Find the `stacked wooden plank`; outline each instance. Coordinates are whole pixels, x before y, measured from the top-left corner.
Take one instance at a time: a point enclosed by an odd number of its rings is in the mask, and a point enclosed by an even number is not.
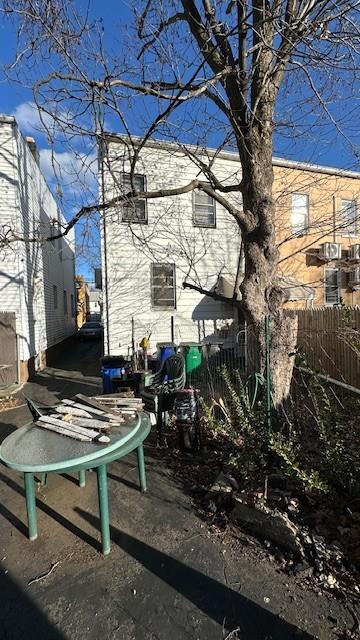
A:
[[[88,397],[78,393],[74,399],[64,399],[59,405],[54,408],[54,412],[49,415],[41,415],[36,422],[37,426],[83,442],[96,442],[105,444],[110,442],[110,433],[112,428],[118,427],[133,419],[138,411],[143,409],[142,399],[133,397],[133,391],[131,395],[127,394],[111,394],[111,396],[104,396]]]

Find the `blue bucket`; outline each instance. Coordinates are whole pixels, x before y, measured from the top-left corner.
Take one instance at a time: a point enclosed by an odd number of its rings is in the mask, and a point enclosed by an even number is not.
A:
[[[122,369],[129,366],[129,364],[123,356],[106,356],[101,359],[101,371],[103,386],[103,394],[112,393],[112,378],[116,376],[121,376]]]
[[[162,365],[162,363],[170,357],[170,356],[175,354],[177,348],[175,344],[173,343],[159,343],[158,342],[157,347],[159,353],[158,364],[158,369],[160,369]]]

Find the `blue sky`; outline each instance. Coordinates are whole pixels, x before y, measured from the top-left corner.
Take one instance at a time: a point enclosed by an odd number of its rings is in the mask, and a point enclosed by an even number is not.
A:
[[[359,156],[354,149],[354,144],[358,149],[360,140],[358,123],[359,93],[349,89],[341,77],[333,85],[331,94],[327,95],[327,107],[330,115],[341,123],[341,132],[332,126],[329,119],[319,107],[305,107],[300,110],[299,105],[309,97],[309,90],[301,83],[290,92],[284,87],[279,104],[277,119],[280,124],[285,121],[290,112],[293,123],[290,138],[287,129],[279,129],[279,133],[275,136],[274,153],[284,157],[350,169],[359,170]],[[0,76],[0,112],[15,115],[22,131],[25,135],[34,135],[40,148],[42,169],[50,185],[54,186],[52,159],[46,139],[38,130],[38,121],[32,105],[32,90],[13,82],[10,84],[5,78]],[[131,13],[127,3],[117,0],[92,0],[92,18],[101,19],[103,24],[106,44],[112,49],[124,51],[131,41],[131,32],[125,35],[126,45],[123,44],[123,33]],[[66,212],[68,218],[76,210],[83,197],[66,167],[75,164],[81,165],[84,153],[89,155],[90,169],[96,164],[96,149],[85,144],[84,148],[77,147],[74,151],[78,154],[74,161],[73,151],[58,142],[56,147],[57,157],[62,170],[61,178]],[[7,22],[0,20],[0,59],[2,66],[11,60],[15,44],[15,33]],[[182,133],[183,141],[193,141],[194,134],[193,117],[199,132],[197,116],[202,115],[202,107],[192,107],[183,113],[188,131]],[[82,256],[78,262],[78,270],[90,278],[99,254],[98,249],[95,256]],[[135,118],[132,112],[127,113],[132,128],[137,127],[138,118],[152,116],[151,107],[147,114],[140,102]],[[96,197],[96,185],[90,171],[83,177],[86,188]],[[80,227],[77,232],[79,238],[88,232],[87,227]],[[109,118],[109,126],[113,129],[118,129],[118,123]],[[213,145],[217,143],[216,136],[206,138],[207,142]],[[79,6],[84,6],[84,0],[79,0]],[[315,80],[322,82],[320,76]]]

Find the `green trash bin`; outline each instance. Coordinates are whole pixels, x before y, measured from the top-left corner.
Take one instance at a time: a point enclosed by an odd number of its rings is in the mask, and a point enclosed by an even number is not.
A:
[[[203,357],[202,350],[202,345],[198,343],[192,342],[187,343],[182,343],[180,346],[182,352],[185,360],[185,368],[187,380],[200,366],[202,362]]]

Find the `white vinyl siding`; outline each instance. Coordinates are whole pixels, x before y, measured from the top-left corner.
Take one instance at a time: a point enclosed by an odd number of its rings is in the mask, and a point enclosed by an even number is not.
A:
[[[132,223],[147,223],[147,211],[146,200],[142,199],[125,202],[122,203],[122,221]],[[130,174],[122,173],[121,179],[123,190],[125,194],[133,190],[141,192],[146,190],[146,180],[144,175],[136,174],[133,177],[133,185],[131,182]]]
[[[66,239],[62,240],[63,261],[59,258],[58,241],[39,243],[21,243],[12,246],[12,250],[3,262],[3,279],[0,274],[0,308],[16,312],[16,326],[19,339],[19,360],[26,361],[35,357],[35,368],[42,365],[43,359],[37,357],[40,353],[74,333],[75,329],[74,320],[68,316],[64,318],[60,299],[54,307],[54,286],[59,294],[66,288],[69,293],[74,287],[74,233],[70,232]],[[38,235],[49,236],[55,233],[58,225],[64,225],[65,221],[24,138],[17,127],[13,117],[0,116],[0,142],[3,153],[0,159],[0,225],[8,224],[18,232],[20,236],[31,237]]]
[[[232,324],[234,314],[232,306],[203,295],[199,291],[183,288],[183,282],[187,281],[210,291],[216,284],[219,273],[236,275],[238,265],[241,237],[238,225],[223,207],[216,203],[216,227],[208,228],[194,224],[194,206],[192,191],[177,195],[148,200],[148,223],[134,233],[130,226],[118,223],[121,207],[115,209],[113,216],[106,217],[106,235],[107,263],[105,272],[104,249],[104,237],[102,233],[102,251],[104,286],[103,314],[105,351],[112,355],[127,353],[132,344],[132,330],[131,317],[133,317],[135,342],[139,343],[144,336],[150,335],[150,351],[155,351],[157,343],[171,341],[173,321],[175,342],[180,343],[185,341],[200,342],[207,337],[216,335],[223,323]],[[166,149],[145,146],[138,161],[142,174],[146,176],[149,190],[153,191],[166,187],[170,188],[187,184],[198,176],[198,169],[190,159],[180,151],[175,153]],[[153,289],[151,281],[152,265],[176,265],[175,290],[170,293],[168,306],[153,306]],[[105,167],[105,189],[110,198],[122,193],[122,188],[114,177],[124,171],[130,171],[126,158],[127,150],[115,141],[109,144],[108,157],[111,163],[111,172]],[[215,164],[214,170],[224,184],[239,184],[241,177],[241,166],[231,160],[218,159]],[[234,200],[238,205],[239,199],[237,194]]]
[[[212,197],[200,190],[194,190],[193,195],[193,221],[195,226],[206,227],[216,227],[216,208],[215,201]]]
[[[53,285],[53,306],[54,310],[57,310],[58,306],[58,294],[56,285]]]
[[[355,235],[357,231],[357,208],[355,200],[345,199],[341,199],[341,234],[346,235]]]
[[[291,225],[293,234],[301,235],[307,233],[309,225],[309,197],[307,194],[297,193],[292,193],[291,198]]]

